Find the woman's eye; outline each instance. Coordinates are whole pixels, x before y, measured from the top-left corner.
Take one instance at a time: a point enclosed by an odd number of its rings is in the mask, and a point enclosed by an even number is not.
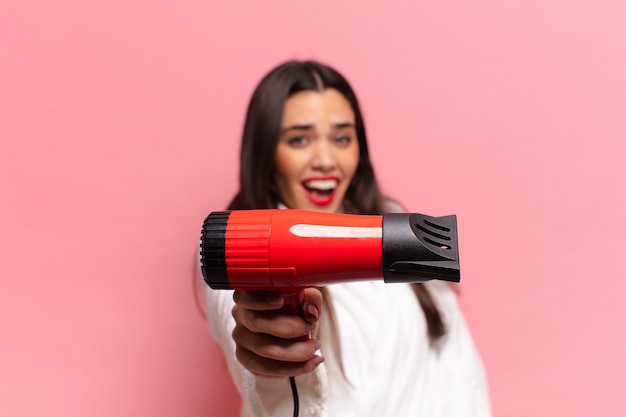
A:
[[[340,145],[346,145],[350,143],[351,141],[351,137],[347,135],[340,135],[335,138],[335,142]]]
[[[293,137],[288,140],[288,144],[295,147],[300,147],[306,145],[308,142],[308,138],[304,136],[297,136]]]

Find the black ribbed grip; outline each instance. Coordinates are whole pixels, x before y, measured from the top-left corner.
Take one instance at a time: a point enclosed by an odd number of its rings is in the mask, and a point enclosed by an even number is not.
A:
[[[226,231],[231,211],[222,211],[220,212],[212,212],[204,221],[201,235],[200,250],[200,261],[203,278],[208,285],[214,289],[232,289],[228,279],[226,267],[225,253]]]

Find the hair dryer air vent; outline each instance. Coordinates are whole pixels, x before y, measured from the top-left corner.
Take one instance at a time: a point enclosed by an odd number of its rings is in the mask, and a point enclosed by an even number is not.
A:
[[[417,213],[399,213],[383,215],[383,275],[386,282],[412,282],[436,279],[456,282],[460,282],[460,268],[458,250],[458,241],[456,215],[452,215],[440,217],[433,217]]]

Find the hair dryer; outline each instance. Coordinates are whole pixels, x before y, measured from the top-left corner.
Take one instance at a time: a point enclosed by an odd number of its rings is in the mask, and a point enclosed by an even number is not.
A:
[[[210,213],[203,224],[200,247],[200,263],[204,280],[212,289],[230,289],[279,291],[285,294],[285,313],[298,314],[304,288],[345,282],[382,279],[386,282],[419,282],[435,279],[458,282],[460,278],[456,216],[433,217],[415,213],[395,213],[380,215],[337,214],[293,209],[260,209],[223,211]]]

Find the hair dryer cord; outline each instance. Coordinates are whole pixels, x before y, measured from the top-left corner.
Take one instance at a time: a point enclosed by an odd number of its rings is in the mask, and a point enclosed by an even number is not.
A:
[[[297,389],[295,379],[295,377],[291,376],[289,378],[292,392],[294,405],[294,412],[293,417],[298,417],[299,413],[299,401]]]

